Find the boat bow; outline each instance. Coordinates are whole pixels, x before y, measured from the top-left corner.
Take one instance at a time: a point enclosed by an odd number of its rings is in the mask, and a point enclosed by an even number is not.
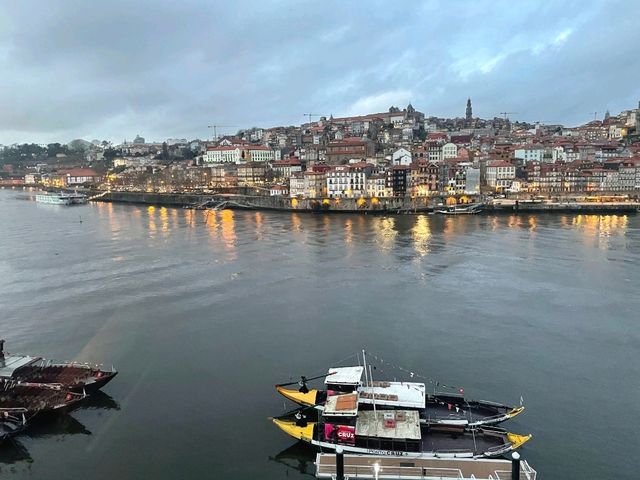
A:
[[[518,448],[528,441],[532,438],[532,434],[524,435],[520,435],[509,432],[508,434],[507,432],[507,437],[509,441],[512,445],[512,450],[514,450]]]
[[[273,418],[272,421],[283,431],[295,439],[302,440],[307,442],[311,442],[313,437],[313,433],[315,422],[309,422],[304,426],[298,426],[295,421],[288,421],[276,418]]]
[[[314,389],[309,390],[307,393],[300,392],[299,390],[289,389],[284,388],[280,386],[276,386],[276,390],[282,395],[288,399],[300,405],[307,406],[315,406],[318,392],[318,390]]]

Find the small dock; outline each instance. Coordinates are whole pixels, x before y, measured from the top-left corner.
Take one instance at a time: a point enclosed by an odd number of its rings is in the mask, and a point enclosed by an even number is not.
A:
[[[426,480],[447,480],[451,479],[462,480],[510,480],[512,473],[512,461],[500,459],[451,459],[431,458],[419,459],[404,457],[376,456],[363,455],[344,455],[344,479],[378,479],[411,480],[415,479]],[[316,478],[333,479],[337,477],[336,454],[318,453],[316,459]],[[531,468],[526,461],[520,460],[520,480],[536,480],[536,471]]]

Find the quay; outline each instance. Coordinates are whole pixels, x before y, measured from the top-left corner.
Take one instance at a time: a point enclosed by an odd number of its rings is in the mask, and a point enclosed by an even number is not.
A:
[[[418,214],[431,213],[447,197],[429,197],[421,198],[399,197],[371,198],[342,198],[338,199],[318,198],[295,198],[239,194],[209,194],[101,191],[90,192],[89,200],[106,202],[123,203],[219,210],[225,208],[234,209],[267,210],[295,212],[393,214]],[[640,201],[611,202],[581,202],[568,200],[540,201],[517,200],[507,199],[493,200],[480,196],[476,202],[484,204],[484,213],[506,214],[549,213],[605,214],[636,214],[640,208]]]
[[[338,471],[336,461],[340,455],[324,453],[319,453],[316,457],[316,477],[330,479],[351,479],[440,480],[535,480],[537,473],[526,461],[514,456],[517,460],[512,461],[497,459],[443,459],[439,458],[425,459],[411,459],[400,457],[357,455],[343,455],[342,473]],[[514,462],[518,462],[519,468],[514,469]]]

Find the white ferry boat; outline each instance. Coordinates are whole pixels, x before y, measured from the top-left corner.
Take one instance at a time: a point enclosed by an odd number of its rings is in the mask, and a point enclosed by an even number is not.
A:
[[[439,214],[450,215],[461,215],[478,214],[483,210],[484,204],[478,203],[474,204],[455,205],[447,206],[441,206],[436,209],[435,213]]]
[[[82,194],[76,193],[71,193],[62,192],[58,193],[41,193],[36,195],[36,201],[40,203],[54,204],[59,205],[68,205],[83,204],[87,203],[87,196]]]

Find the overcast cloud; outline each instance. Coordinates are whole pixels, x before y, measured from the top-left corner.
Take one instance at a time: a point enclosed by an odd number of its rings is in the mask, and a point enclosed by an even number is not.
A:
[[[141,134],[149,140],[162,140],[168,137],[207,138],[209,124],[231,125],[222,132],[235,132],[238,128],[303,123],[305,112],[338,116],[384,111],[392,104],[404,107],[409,102],[428,115],[463,116],[467,96],[472,98],[475,116],[492,117],[503,111],[517,112],[515,119],[574,125],[594,118],[591,112],[618,111],[637,106],[640,95],[640,1],[487,1],[369,2],[191,1],[27,1],[3,2],[0,8],[0,143],[67,141],[74,138],[124,140]]]

